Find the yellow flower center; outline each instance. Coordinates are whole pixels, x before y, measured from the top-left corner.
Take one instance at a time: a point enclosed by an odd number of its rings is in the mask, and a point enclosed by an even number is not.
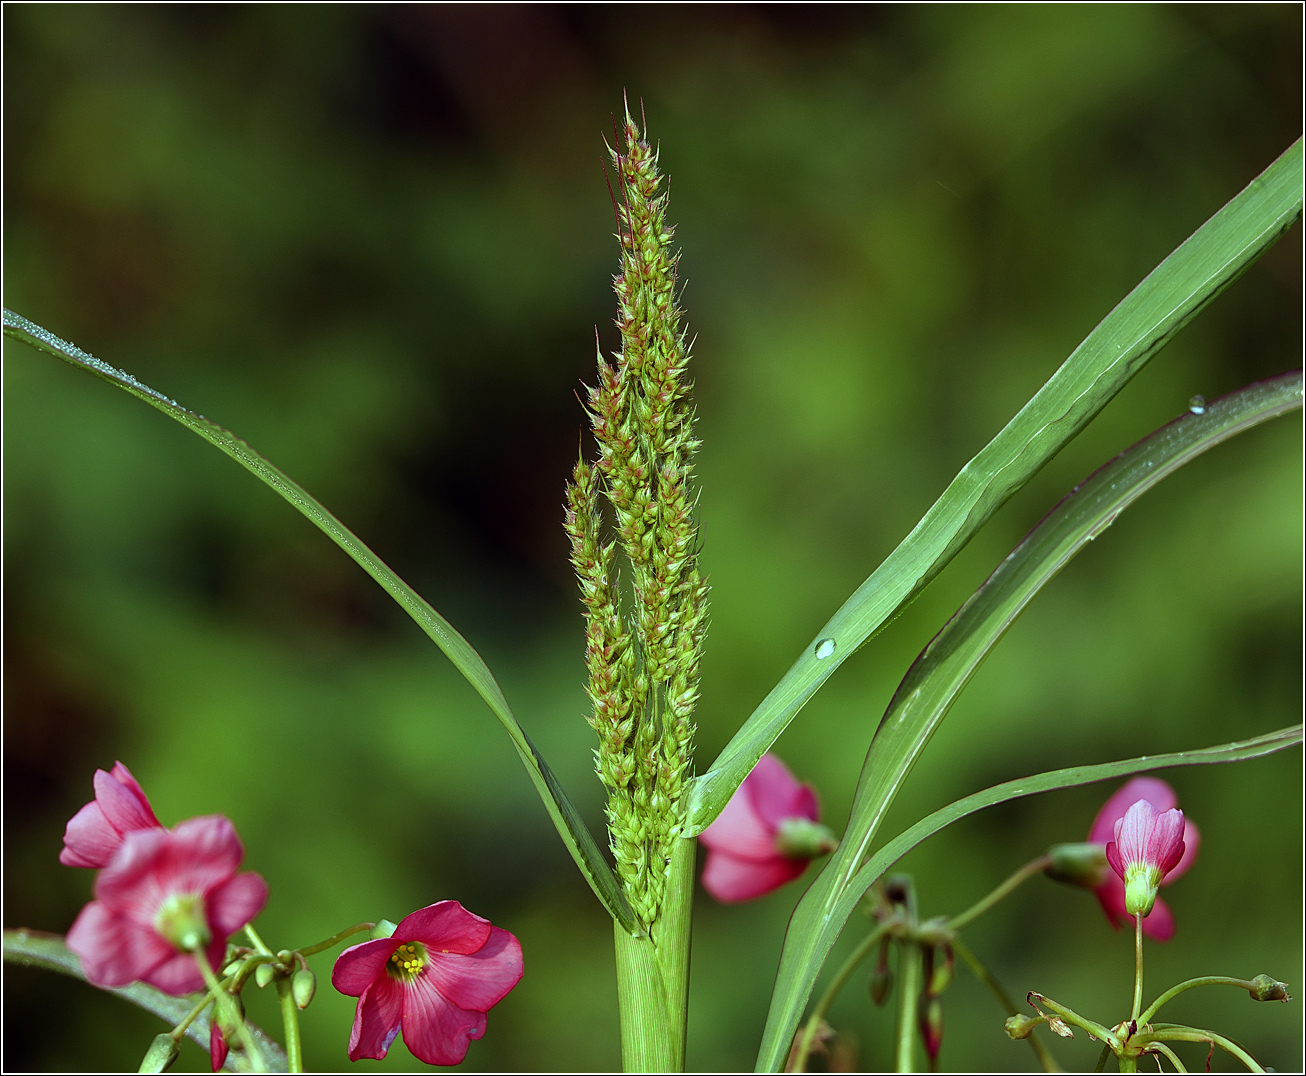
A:
[[[156,914],[154,926],[157,933],[180,951],[189,952],[204,948],[212,938],[206,918],[204,899],[200,894],[179,893],[171,895],[164,900]]]
[[[408,942],[400,945],[391,956],[386,969],[390,976],[403,982],[412,982],[418,975],[427,962],[427,951],[421,943]]]

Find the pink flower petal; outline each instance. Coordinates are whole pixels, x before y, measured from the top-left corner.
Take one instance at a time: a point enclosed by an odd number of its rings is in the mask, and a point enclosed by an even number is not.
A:
[[[1113,839],[1105,847],[1105,855],[1108,862],[1115,874],[1119,879],[1123,880],[1125,871],[1125,867],[1121,857],[1118,845]],[[1122,882],[1121,890],[1122,900],[1124,891]]]
[[[446,900],[420,909],[405,917],[398,925],[393,936],[397,941],[417,941],[437,952],[443,951],[466,954],[476,952],[485,944],[493,927],[488,921],[464,909],[458,901]]]
[[[159,908],[172,890],[164,884],[157,869],[171,837],[169,831],[163,829],[136,830],[126,835],[110,866],[99,872],[94,887],[95,895],[107,908],[151,931]]]
[[[205,900],[207,917],[215,934],[226,938],[252,921],[262,909],[268,897],[268,888],[264,879],[257,873],[247,872],[235,876],[211,891]]]
[[[1168,885],[1186,872],[1196,857],[1201,844],[1201,835],[1197,826],[1185,816],[1185,827],[1183,835],[1184,851],[1176,866],[1171,869],[1162,880],[1161,885]]]
[[[767,862],[777,855],[775,844],[776,831],[757,812],[745,788],[740,786],[720,814],[699,836],[699,840],[709,849],[721,851],[739,859]]]
[[[153,825],[159,825],[149,804],[148,800],[139,783],[124,764],[115,760],[115,764],[109,775],[137,796],[144,806]]]
[[[157,868],[163,882],[173,892],[207,893],[228,880],[236,873],[243,858],[244,849],[230,820],[220,814],[195,818],[181,823],[171,831],[172,839],[161,856]]]
[[[141,980],[170,995],[179,996],[204,988],[204,980],[191,953],[178,952],[169,945],[167,958],[147,973],[140,976]],[[225,940],[216,940],[208,946],[206,955],[215,971],[219,970],[225,950]]]
[[[423,975],[429,977],[444,998],[462,1009],[485,1012],[503,999],[523,977],[523,964],[521,947],[517,938],[506,930],[494,927],[485,945],[474,954],[443,953],[437,950],[428,950],[428,964]]]
[[[86,905],[68,932],[66,942],[69,949],[79,957],[87,979],[97,986],[122,986],[145,977],[152,970],[176,952],[150,928],[141,926],[115,914],[102,903],[97,901]]]
[[[64,837],[65,846],[59,857],[60,862],[70,867],[99,868],[107,867],[122,842],[122,835],[110,825],[98,803],[93,801],[83,806],[67,824]]]
[[[1173,789],[1165,781],[1151,777],[1134,777],[1108,799],[1094,820],[1088,838],[1088,842],[1104,844],[1113,839],[1116,821],[1122,818],[1129,807],[1140,799],[1148,801],[1159,811],[1166,811],[1176,806],[1177,799]]]
[[[107,820],[120,834],[134,830],[159,827],[159,823],[139,786],[121,763],[116,763],[113,775],[99,769],[92,780],[97,800]],[[129,784],[123,781],[119,775],[125,775]]]
[[[1114,874],[1106,876],[1095,891],[1105,915],[1114,929],[1119,930],[1123,922],[1132,920],[1127,911],[1125,903],[1125,887],[1121,878]],[[1114,846],[1109,845],[1108,850]]]
[[[360,997],[377,978],[385,974],[385,967],[390,957],[402,942],[392,937],[371,940],[345,949],[337,959],[332,972],[332,985],[344,995]]]
[[[1147,855],[1149,843],[1156,825],[1159,812],[1152,804],[1145,800],[1139,800],[1132,804],[1115,826],[1115,840],[1120,858],[1126,868],[1130,865],[1149,862]]]
[[[440,993],[429,975],[422,974],[404,990],[403,1009],[404,1040],[411,1053],[424,1063],[436,1065],[455,1065],[464,1059],[471,1039],[481,1039],[486,1027],[486,1015],[480,1011],[465,1010],[455,1005]]]
[[[705,890],[716,899],[724,903],[733,903],[751,900],[764,895],[802,874],[806,868],[808,861],[787,859],[775,854],[766,861],[739,858],[724,851],[710,850],[703,870],[702,881]]]
[[[1156,819],[1145,850],[1146,861],[1159,867],[1163,876],[1179,862],[1184,852],[1184,841],[1185,823],[1183,813],[1175,808],[1160,814]]]
[[[348,1047],[348,1057],[352,1062],[362,1058],[383,1059],[399,1031],[403,1014],[405,989],[382,972],[364,991],[359,1001]]]
[[[741,786],[751,799],[755,812],[772,831],[776,830],[784,819],[792,817],[806,817],[814,821],[818,816],[815,796],[810,788],[799,784],[785,765],[778,757],[768,753],[761,758]]]

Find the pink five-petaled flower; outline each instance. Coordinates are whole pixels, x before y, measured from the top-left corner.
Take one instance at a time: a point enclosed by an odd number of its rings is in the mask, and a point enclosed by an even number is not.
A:
[[[1112,844],[1117,846],[1117,855],[1125,850],[1118,845],[1117,831],[1131,807],[1141,800],[1149,804],[1157,815],[1163,816],[1176,807],[1178,797],[1166,781],[1150,777],[1138,777],[1129,781],[1112,796],[1098,813],[1089,834],[1088,841],[1107,846],[1109,862]],[[1112,863],[1113,870],[1104,874],[1095,890],[1107,918],[1117,928],[1132,915],[1127,906],[1125,874]],[[1179,828],[1178,839],[1182,847],[1179,858],[1160,874],[1156,884],[1168,885],[1184,873],[1196,857],[1200,844],[1200,833],[1192,821],[1185,818]],[[1173,915],[1165,901],[1156,897],[1143,923],[1143,931],[1159,942],[1169,941],[1175,929]]]
[[[522,948],[514,935],[467,911],[457,901],[445,900],[411,913],[399,923],[390,937],[373,939],[345,950],[336,961],[331,982],[341,993],[359,998],[347,1053],[351,1060],[384,1058],[400,1029],[409,1051],[426,1064],[453,1065],[462,1062],[471,1039],[481,1039],[486,1027],[486,1012],[505,997],[523,976]]]
[[[202,988],[204,981],[193,952],[202,949],[213,969],[220,966],[228,936],[255,918],[267,899],[267,885],[257,873],[237,873],[244,850],[230,820],[218,815],[190,819],[169,830],[159,828],[127,832],[111,864],[97,876],[94,892],[97,899],[85,906],[67,935],[67,946],[80,957],[85,976],[95,985],[113,987],[141,980],[169,994],[180,995]]]
[[[81,808],[67,824],[59,862],[72,867],[103,868],[109,865],[127,833],[138,830],[162,828],[139,784],[121,762],[116,762],[111,772],[96,769],[93,782],[96,798]]]
[[[811,858],[834,849],[836,842],[829,830],[818,823],[819,811],[816,795],[810,786],[798,783],[780,759],[768,753],[762,757],[718,816],[698,837],[709,850],[702,877],[703,886],[716,900],[727,903],[741,902],[761,897],[802,874]]]

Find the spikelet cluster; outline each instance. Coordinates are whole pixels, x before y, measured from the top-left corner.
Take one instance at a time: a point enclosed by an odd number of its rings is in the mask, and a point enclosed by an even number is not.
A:
[[[607,811],[611,846],[625,894],[645,925],[657,920],[672,847],[681,832],[690,765],[708,587],[697,566],[697,535],[691,482],[695,450],[686,366],[690,351],[676,302],[677,265],[656,156],[627,113],[623,148],[611,152],[620,190],[615,192],[621,269],[614,279],[622,348],[609,363],[598,353],[598,384],[589,391],[587,405],[599,453],[596,463],[578,462],[568,494],[565,525],[585,607],[591,724],[599,738],[595,769],[610,793]]]

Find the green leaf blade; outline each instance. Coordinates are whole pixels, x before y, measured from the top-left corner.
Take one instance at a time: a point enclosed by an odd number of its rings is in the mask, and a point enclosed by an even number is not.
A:
[[[1001,564],[917,658],[896,691],[872,739],[841,844],[797,906],[788,931],[759,1062],[762,1067],[775,1064],[775,1052],[786,1048],[821,966],[858,899],[849,895],[864,881],[858,897],[873,880],[862,866],[876,831],[908,773],[963,687],[1023,608],[1076,553],[1105,530],[1129,504],[1187,462],[1230,437],[1302,405],[1303,383],[1300,370],[1244,389],[1211,403],[1201,414],[1188,413],[1149,436],[1094,473],[1065,497]]]
[[[559,781],[515,718],[497,681],[479,654],[451,624],[380,559],[377,555],[307,491],[236,435],[202,416],[7,308],[3,310],[4,334],[96,376],[141,399],[210,442],[262,480],[310,520],[353,559],[416,621],[475,689],[502,724],[556,828],[588,883],[614,919],[635,933],[640,927],[594,838]]]
[[[965,466],[913,530],[832,617],[704,773],[692,784],[688,834],[700,833],[713,820],[756,763],[803,706],[841,664],[926,586],[1004,502],[1085,426],[1180,329],[1240,275],[1300,217],[1302,208],[1303,143],[1299,140],[1173,252],[1104,318],[1019,413]],[[817,658],[817,642],[832,639],[836,649],[825,659]]]

